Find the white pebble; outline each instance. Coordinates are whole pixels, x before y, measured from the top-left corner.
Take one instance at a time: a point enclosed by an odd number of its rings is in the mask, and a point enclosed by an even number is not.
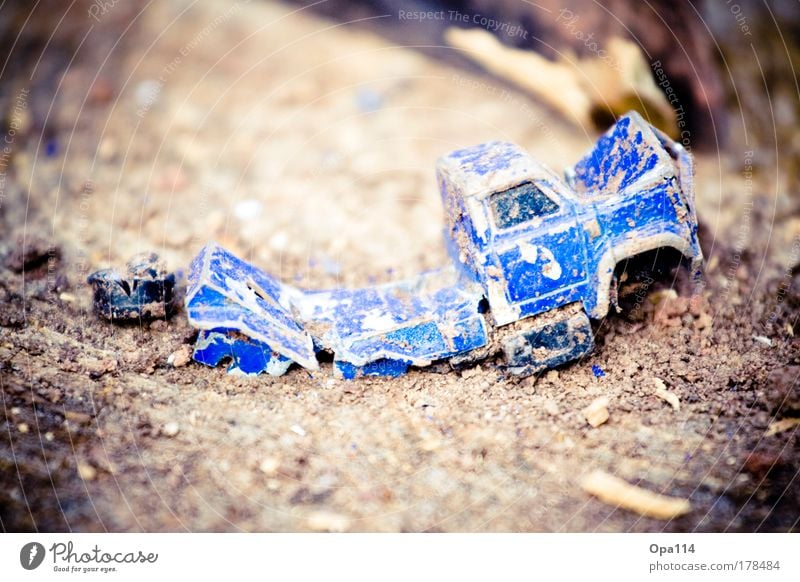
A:
[[[251,220],[259,217],[262,213],[263,209],[263,205],[259,200],[253,199],[245,199],[235,204],[233,211],[235,216],[240,220],[243,221]]]
[[[270,457],[263,459],[259,466],[261,472],[268,476],[273,476],[277,473],[280,463],[278,459],[274,457]]]
[[[174,422],[167,422],[163,427],[162,432],[165,436],[172,437],[176,436],[180,430],[178,423]]]

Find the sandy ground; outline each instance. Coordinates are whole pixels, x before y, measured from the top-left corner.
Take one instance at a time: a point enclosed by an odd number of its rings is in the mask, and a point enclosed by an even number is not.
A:
[[[153,249],[179,272],[210,238],[299,286],[358,285],[410,275],[445,262],[440,204],[433,173],[434,159],[455,148],[497,138],[518,142],[556,169],[572,164],[597,137],[490,79],[458,70],[373,36],[277,3],[171,3],[102,16],[62,77],[53,75],[48,92],[19,80],[12,95],[25,102],[0,206],[4,262],[0,270],[0,526],[3,530],[78,531],[796,531],[800,517],[798,425],[768,436],[770,424],[800,415],[797,391],[796,297],[790,288],[795,223],[779,218],[787,198],[773,169],[746,181],[747,154],[698,155],[697,199],[708,266],[704,308],[693,314],[682,298],[646,299],[635,317],[617,314],[597,324],[597,350],[586,360],[532,379],[510,379],[494,361],[460,373],[416,370],[397,380],[336,381],[328,364],[316,373],[295,369],[282,378],[243,379],[193,363],[175,368],[166,361],[194,341],[184,313],[146,325],[114,326],[92,314],[88,271],[122,263],[135,252]],[[580,489],[580,477],[598,467],[655,492],[689,499],[694,509],[684,517],[662,522],[604,504]],[[610,421],[590,428],[580,410],[601,395],[609,398]],[[679,411],[655,395],[656,377],[681,399]],[[45,109],[48,132],[42,140],[35,112]],[[606,372],[596,379],[593,364]]]

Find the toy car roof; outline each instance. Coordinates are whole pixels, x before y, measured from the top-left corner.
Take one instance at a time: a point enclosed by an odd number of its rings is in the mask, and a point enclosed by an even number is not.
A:
[[[552,178],[553,174],[550,170],[535,160],[521,147],[510,142],[494,141],[454,151],[438,160],[437,165],[437,172],[447,173],[449,182],[457,187],[464,198],[474,197],[481,198],[517,185],[524,181],[540,178]]]

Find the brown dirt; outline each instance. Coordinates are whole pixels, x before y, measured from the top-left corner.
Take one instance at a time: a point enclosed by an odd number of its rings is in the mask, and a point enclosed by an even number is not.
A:
[[[737,151],[698,159],[697,200],[707,258],[707,288],[697,304],[663,293],[597,324],[597,350],[586,360],[532,379],[510,379],[493,361],[461,372],[414,371],[398,380],[335,381],[327,364],[318,374],[294,369],[284,377],[245,379],[184,361],[193,333],[181,311],[167,322],[114,326],[91,313],[91,290],[83,283],[89,271],[123,263],[134,253],[153,249],[180,271],[208,238],[214,239],[283,278],[305,286],[355,285],[413,274],[445,262],[440,204],[433,174],[435,157],[457,147],[497,138],[517,141],[556,169],[573,163],[595,138],[592,128],[577,130],[519,94],[359,31],[278,4],[197,2],[184,12],[180,3],[160,3],[137,16],[137,7],[115,6],[79,49],[67,44],[51,49],[76,51],[65,75],[19,75],[3,97],[8,118],[21,89],[30,89],[9,165],[0,208],[3,264],[0,268],[0,528],[9,531],[285,531],[290,530],[449,531],[796,531],[800,514],[798,427],[765,436],[774,420],[800,415],[796,386],[800,371],[794,327],[799,308],[790,269],[798,223],[774,217],[788,196],[768,167],[769,150],[757,150],[753,187],[742,176],[747,163]],[[580,490],[580,478],[598,468],[657,492],[691,500],[693,511],[672,521],[659,521],[605,505]],[[600,395],[609,398],[610,419],[596,429],[588,426],[581,411]],[[656,395],[656,377],[681,399],[679,412]],[[148,105],[146,82],[164,78],[156,100]],[[591,366],[600,366],[607,375],[596,379]]]

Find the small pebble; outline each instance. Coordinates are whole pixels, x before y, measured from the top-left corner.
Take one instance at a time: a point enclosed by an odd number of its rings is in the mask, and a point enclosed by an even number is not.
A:
[[[85,413],[74,411],[65,411],[65,418],[70,421],[80,424],[89,423],[91,420],[91,415]]]
[[[318,511],[309,515],[308,520],[308,526],[311,530],[319,532],[343,532],[348,530],[350,526],[350,520],[347,516],[327,511]]]
[[[163,434],[168,437],[174,437],[179,433],[180,429],[179,425],[175,422],[168,422],[163,426],[162,431]]]
[[[441,446],[441,440],[434,438],[430,438],[423,440],[420,444],[420,449],[426,452],[431,452],[437,449]]]
[[[289,429],[293,432],[301,437],[306,435],[306,431],[301,427],[300,426],[295,424]]]
[[[17,428],[19,432],[24,434],[29,432],[29,425],[26,423],[21,423],[17,425]]]
[[[655,386],[655,394],[670,405],[676,412],[680,410],[680,402],[678,396],[668,390],[665,383],[660,378],[654,377],[653,382]]]
[[[48,442],[52,442],[54,440],[54,436],[53,433],[48,431],[48,432],[45,433],[44,437]]]
[[[259,200],[253,199],[246,199],[240,201],[234,205],[233,214],[241,221],[247,221],[257,219],[262,214],[263,208],[263,204]]]
[[[605,423],[609,417],[609,413],[607,408],[609,401],[607,397],[599,397],[593,401],[590,405],[583,409],[583,414],[588,423],[595,428]]]
[[[169,364],[176,368],[186,366],[191,361],[192,349],[190,345],[183,345],[179,348],[168,357],[167,362]]]
[[[269,457],[262,460],[259,466],[259,470],[266,475],[271,477],[275,475],[279,467],[280,463],[279,459],[273,457]]]
[[[92,466],[88,464],[84,463],[78,463],[77,469],[79,475],[81,479],[89,481],[94,480],[97,474],[96,469]]]
[[[69,293],[64,292],[60,293],[59,298],[62,302],[69,303],[74,303],[77,299],[75,295],[70,293]]]
[[[287,234],[281,231],[278,231],[268,240],[267,244],[272,250],[277,252],[281,252],[285,250],[289,242]]]

